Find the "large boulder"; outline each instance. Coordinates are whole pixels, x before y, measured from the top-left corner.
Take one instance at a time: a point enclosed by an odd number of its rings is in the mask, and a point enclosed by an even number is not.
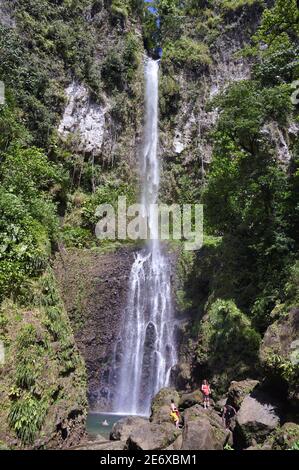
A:
[[[223,450],[224,446],[229,442],[231,434],[230,431],[226,430],[219,415],[213,409],[205,410],[200,405],[196,405],[187,409],[184,414],[185,425],[183,430],[182,450]]]
[[[299,405],[299,307],[294,307],[289,310],[287,314],[283,315],[268,328],[264,336],[259,352],[260,361],[268,378],[278,381],[287,386],[289,398],[293,401],[294,404]]]
[[[171,407],[171,401],[174,400],[176,406],[180,405],[179,404],[180,397],[178,393],[175,389],[169,388],[165,388],[161,390],[154,398],[152,402],[151,413],[150,421],[156,424],[169,423],[171,422],[170,413]]]
[[[248,395],[259,385],[259,381],[255,380],[248,379],[241,381],[237,382],[235,381],[231,382],[228,393],[227,404],[231,405],[238,411],[244,399]]]
[[[181,433],[181,430],[176,429],[174,425],[170,423],[165,423],[161,425],[149,422],[145,422],[134,428],[130,434],[127,441],[126,446],[126,450],[158,450],[165,449],[175,442]]]
[[[245,397],[237,414],[236,419],[236,425],[234,431],[234,443],[237,448],[245,448],[263,443],[269,434],[271,434],[280,424],[280,417],[279,404],[275,402],[267,395],[263,392],[258,390]]]
[[[189,408],[197,404],[201,404],[203,401],[203,397],[202,392],[198,390],[190,393],[183,394],[179,402],[179,409],[182,410]]]
[[[147,423],[147,420],[143,418],[134,416],[130,416],[120,420],[116,423],[113,426],[112,430],[110,434],[110,439],[114,441],[124,441],[126,442],[128,438],[134,429],[140,425]]]

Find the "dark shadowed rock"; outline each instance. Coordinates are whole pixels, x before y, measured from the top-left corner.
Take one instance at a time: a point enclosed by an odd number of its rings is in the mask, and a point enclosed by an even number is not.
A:
[[[186,394],[183,394],[179,402],[179,409],[182,410],[189,408],[197,404],[201,404],[203,401],[203,396],[202,394],[199,390],[194,392]]]
[[[127,248],[122,248],[116,251],[104,253],[91,250],[71,249],[62,251],[56,256],[54,270],[61,289],[62,297],[69,315],[77,344],[80,351],[85,360],[88,382],[88,395],[90,406],[97,409],[108,409],[111,404],[112,395],[108,390],[114,379],[111,375],[111,360],[113,356],[115,343],[119,334],[122,316],[127,300],[130,272],[134,257],[134,250]]]
[[[234,442],[237,448],[246,448],[254,445],[263,443],[269,434],[280,425],[280,417],[279,404],[275,402],[266,394],[260,391],[254,391],[252,394],[245,397],[237,414],[236,419],[236,426],[234,430]]]
[[[186,390],[190,389],[192,378],[191,365],[186,362],[181,362],[175,366],[173,370],[173,375],[176,387],[180,390]]]
[[[269,378],[278,381],[288,387],[289,398],[298,406],[299,402],[299,307],[292,307],[289,312],[271,325],[267,330],[264,336],[260,349],[260,360],[265,372]]]
[[[255,380],[249,379],[237,382],[235,381],[231,382],[228,393],[227,404],[231,405],[237,410],[239,409],[245,397],[251,393],[259,384],[259,381]]]
[[[169,388],[164,388],[153,398],[151,410],[152,412],[150,419],[151,422],[158,424],[165,423],[171,423],[170,412],[171,400],[174,400],[176,406],[178,406],[180,398],[178,393],[175,389]]]
[[[147,423],[146,419],[134,416],[130,417],[127,417],[120,420],[116,423],[114,425],[110,434],[110,439],[114,441],[127,441],[128,438],[135,428],[142,424]]]
[[[183,432],[182,450],[223,450],[225,444],[229,441],[231,433],[224,427],[221,419],[215,411],[211,409],[205,411],[200,405],[196,405],[191,408],[187,409],[184,414],[185,422],[185,426]]]
[[[148,422],[146,422],[134,428],[129,437],[126,444],[126,448],[129,450],[157,450],[164,449],[168,447],[177,439],[181,432],[180,430],[177,430],[173,424],[164,423],[163,425],[156,424]]]

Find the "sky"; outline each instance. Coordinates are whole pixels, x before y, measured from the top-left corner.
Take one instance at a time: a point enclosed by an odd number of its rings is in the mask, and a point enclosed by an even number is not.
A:
[[[153,13],[157,12],[156,11],[156,9],[152,7],[148,7],[149,10]],[[147,3],[152,3],[153,0],[144,0],[146,4]]]

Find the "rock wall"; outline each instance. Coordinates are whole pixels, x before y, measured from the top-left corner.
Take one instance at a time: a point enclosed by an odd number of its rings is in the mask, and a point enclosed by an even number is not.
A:
[[[103,253],[91,250],[77,250],[61,251],[55,262],[55,271],[63,298],[74,332],[76,343],[85,361],[88,381],[88,395],[90,406],[93,410],[111,410],[111,405],[109,393],[110,369],[114,351],[114,345],[118,337],[123,319],[123,314],[127,300],[130,272],[134,257],[134,250],[129,248],[122,248],[114,252]]]

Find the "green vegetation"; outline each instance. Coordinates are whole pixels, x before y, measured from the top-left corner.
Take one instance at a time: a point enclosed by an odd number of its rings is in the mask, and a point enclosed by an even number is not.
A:
[[[256,46],[249,51],[256,59],[254,79],[235,83],[213,101],[220,111],[220,117],[213,136],[214,146],[213,162],[209,170],[208,184],[204,192],[203,199],[206,205],[207,222],[211,232],[224,236],[224,243],[228,251],[234,249],[236,258],[240,259],[235,274],[235,290],[234,297],[238,300],[238,304],[254,319],[255,326],[262,332],[271,322],[270,314],[276,302],[285,298],[284,285],[289,275],[289,269],[294,259],[297,240],[298,215],[294,195],[298,191],[297,170],[298,150],[296,141],[289,143],[294,157],[288,174],[277,162],[277,150],[266,129],[274,122],[283,129],[291,119],[298,119],[298,114],[290,99],[291,91],[290,84],[298,75],[293,59],[298,46],[298,42],[290,25],[297,22],[298,12],[293,8],[296,2],[291,1],[289,7],[288,21],[282,24],[280,32],[273,40],[269,39],[268,31],[273,21],[278,21],[277,16],[282,15],[286,8],[278,1],[274,9],[265,11],[262,24],[255,36]],[[269,48],[263,50],[259,46],[261,42],[269,42]],[[278,37],[289,47],[283,52]],[[241,290],[246,285],[246,292]]]
[[[86,403],[85,390],[85,373],[82,361],[75,346],[69,322],[58,292],[52,272],[50,270],[31,284],[30,294],[27,295],[27,312],[17,304],[10,301],[3,302],[1,308],[1,322],[5,327],[5,340],[7,348],[7,365],[9,372],[4,379],[1,375],[1,387],[9,387],[9,394],[3,404],[8,411],[8,421],[1,432],[14,432],[24,446],[32,445],[41,429],[50,429],[54,419],[53,410],[63,402],[69,406],[76,406],[83,416]],[[65,381],[62,388],[62,377]]]
[[[166,61],[166,65],[169,62],[180,66],[184,65],[191,68],[196,70],[198,68],[211,64],[211,59],[209,54],[209,50],[207,45],[194,41],[186,37],[183,37],[178,40],[174,42],[170,42],[165,44],[164,53],[164,60]]]
[[[226,391],[232,376],[235,380],[253,372],[257,362],[260,337],[258,333],[252,328],[250,321],[236,306],[233,301],[218,299],[207,308],[207,312],[200,325],[199,330],[199,340],[196,355],[198,364],[207,375],[213,374],[213,381],[217,388],[217,393],[222,393]]]

